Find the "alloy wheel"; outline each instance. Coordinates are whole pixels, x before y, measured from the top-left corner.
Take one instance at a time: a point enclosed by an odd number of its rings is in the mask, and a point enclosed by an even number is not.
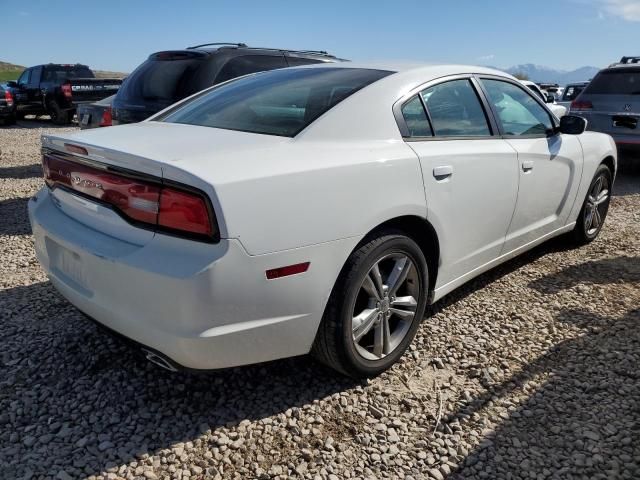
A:
[[[375,262],[362,281],[354,303],[352,322],[352,340],[356,350],[361,357],[368,360],[379,360],[393,352],[402,342],[410,330],[414,320],[421,293],[418,272],[413,261],[405,253],[393,253],[384,256]]]
[[[587,203],[584,214],[584,226],[586,234],[590,237],[597,233],[601,227],[605,217],[609,198],[609,182],[605,175],[600,175],[591,188],[587,197]]]

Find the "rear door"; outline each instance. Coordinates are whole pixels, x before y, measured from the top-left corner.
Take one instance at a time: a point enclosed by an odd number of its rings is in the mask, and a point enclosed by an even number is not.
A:
[[[402,104],[401,111],[405,126],[404,136],[420,159],[426,193],[429,219],[438,232],[441,248],[441,261],[436,288],[442,287],[491,261],[500,255],[516,202],[518,187],[517,163],[515,150],[497,135],[496,127],[487,111],[475,81],[471,77],[463,76],[440,80],[424,89]]]
[[[576,136],[555,134],[555,122],[552,115],[530,91],[521,85],[503,78],[482,77],[481,82],[499,125],[503,138],[517,151],[518,163],[519,187],[515,212],[505,241],[504,254],[529,243],[564,226],[574,202],[581,177],[583,155],[581,146]]]

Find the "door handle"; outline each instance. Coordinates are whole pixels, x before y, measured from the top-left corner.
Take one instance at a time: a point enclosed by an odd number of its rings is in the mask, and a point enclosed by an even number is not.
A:
[[[433,169],[433,175],[436,179],[437,180],[442,180],[446,178],[451,177],[453,173],[453,167],[449,165],[445,165],[441,166],[438,166]]]
[[[522,164],[522,170],[525,172],[529,172],[534,169],[534,165],[533,161],[523,161]]]

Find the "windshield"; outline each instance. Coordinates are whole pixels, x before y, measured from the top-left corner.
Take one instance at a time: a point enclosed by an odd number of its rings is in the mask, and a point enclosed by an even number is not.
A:
[[[118,100],[135,103],[140,102],[158,102],[168,105],[184,98],[196,92],[195,82],[191,80],[202,63],[202,58],[188,58],[175,60],[147,60],[129,76],[120,89],[118,95]]]
[[[626,69],[622,70],[606,70],[599,73],[596,76],[585,89],[585,94],[602,94],[627,95],[640,94],[640,69]]]
[[[297,68],[270,71],[234,80],[197,97],[164,116],[162,121],[274,135],[293,137],[313,122],[317,118],[340,102],[362,88],[392,73],[379,70],[347,68]]]

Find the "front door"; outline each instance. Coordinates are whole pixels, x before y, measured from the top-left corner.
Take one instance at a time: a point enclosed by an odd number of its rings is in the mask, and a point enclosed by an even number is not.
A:
[[[582,149],[577,137],[555,133],[555,124],[551,115],[528,90],[508,81],[488,78],[483,78],[481,81],[505,139],[517,152],[519,172],[519,188],[516,209],[506,239],[503,254],[536,240],[564,226],[574,203],[579,185],[582,169]]]

